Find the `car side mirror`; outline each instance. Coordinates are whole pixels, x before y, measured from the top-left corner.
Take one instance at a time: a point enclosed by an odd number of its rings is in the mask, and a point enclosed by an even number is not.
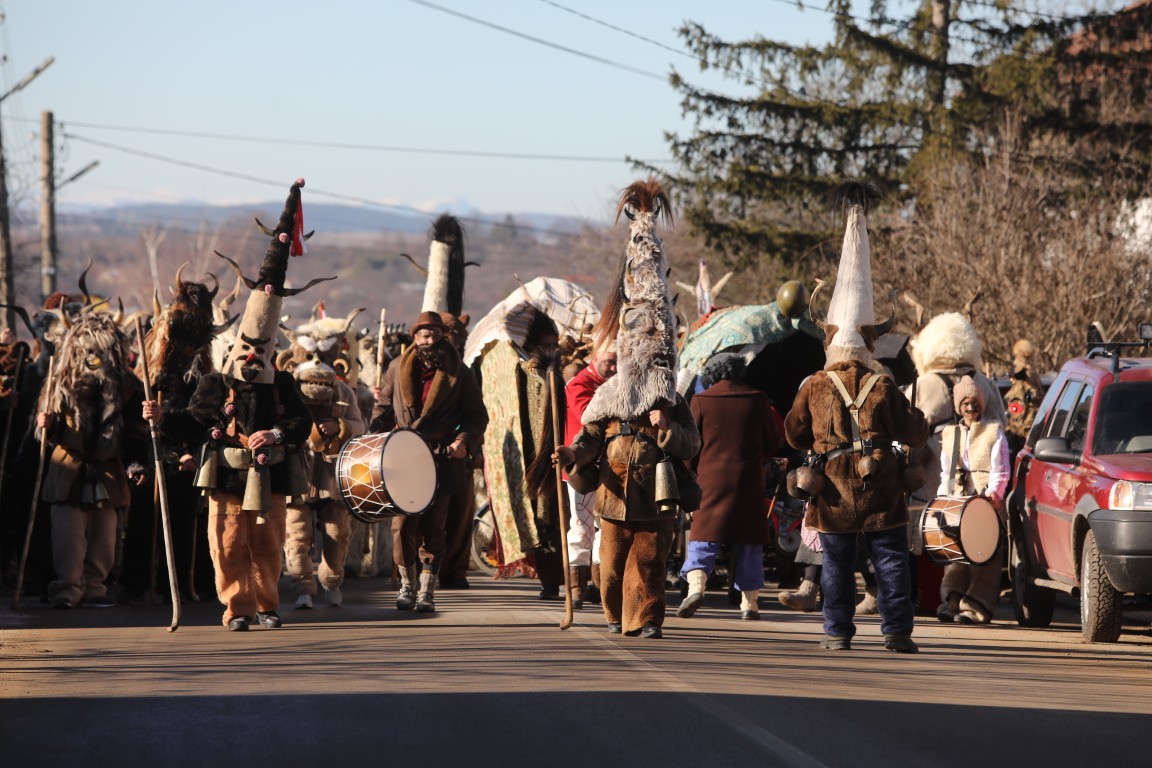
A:
[[[1067,438],[1062,437],[1046,437],[1038,440],[1033,453],[1037,460],[1054,463],[1078,465],[1081,460],[1081,452],[1070,449]]]

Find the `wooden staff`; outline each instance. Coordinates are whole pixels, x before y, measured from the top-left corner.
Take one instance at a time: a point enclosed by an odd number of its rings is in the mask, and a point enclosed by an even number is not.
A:
[[[376,355],[377,359],[377,367],[375,385],[377,389],[381,388],[384,374],[385,339],[386,335],[385,329],[386,309],[382,308],[380,312],[380,316],[378,336],[378,342]]]
[[[157,492],[160,502],[161,519],[173,612],[169,632],[174,632],[179,628],[181,607],[174,559],[172,538],[165,477],[160,444],[159,429],[154,419],[148,419],[149,428],[154,455],[154,469]],[[153,401],[147,357],[143,345],[144,336],[141,320],[138,316],[136,320],[137,343],[142,367],[146,401]]]
[[[47,427],[42,431],[40,445],[38,471],[35,479],[29,518],[12,603],[13,610],[17,609],[22,589],[24,576],[43,479],[47,453]],[[45,402],[50,402],[54,380],[54,355],[49,357],[48,366],[48,374],[45,386]]]
[[[13,384],[9,401],[10,406],[8,419],[5,428],[2,449],[0,449],[0,478],[2,478],[4,470],[7,466],[7,461],[12,425],[15,417],[18,404],[19,388],[25,356],[24,347],[21,346],[15,369]]]
[[[567,544],[568,518],[566,508],[567,494],[565,493],[562,474],[563,470],[558,461],[555,468],[557,499],[560,528],[560,544],[564,583],[565,609],[564,616],[558,628],[565,630],[573,624],[573,613],[572,588]],[[559,373],[554,364],[549,370],[549,382],[551,402],[551,416],[554,448],[563,444],[563,436],[559,419],[559,405],[557,381]]]

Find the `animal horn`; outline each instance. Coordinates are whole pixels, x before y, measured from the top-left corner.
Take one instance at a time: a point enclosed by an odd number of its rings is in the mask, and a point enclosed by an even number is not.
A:
[[[71,329],[73,325],[72,319],[66,310],[60,309],[60,319],[66,330],[67,329]]]
[[[816,286],[812,291],[809,298],[809,311],[812,313],[814,321],[819,319],[814,311],[815,305],[815,300],[818,294],[827,284],[827,282],[816,276],[815,280]]]
[[[90,257],[89,260],[88,265],[81,274],[78,283],[80,289],[84,300],[83,305],[88,306],[91,302],[91,297],[88,291],[86,280],[87,275],[93,265],[93,261]]]
[[[344,330],[344,334],[347,334],[351,327],[353,321],[356,316],[367,309],[362,306],[361,308],[357,308],[352,311],[347,318]]]
[[[118,296],[118,308],[113,317],[113,321],[118,327],[123,322],[125,315],[122,299]]]
[[[279,327],[280,329],[285,335],[288,339],[290,343],[295,343],[298,334],[294,331],[289,328],[286,324],[280,322]]]
[[[971,323],[973,319],[973,309],[976,302],[982,297],[982,293],[981,289],[977,288],[976,292],[966,304],[963,310],[963,313]]]
[[[212,326],[212,333],[214,336],[222,333],[233,325],[242,316],[238,313],[228,318],[224,323]]]
[[[256,286],[255,282],[244,276],[241,269],[237,263],[228,257],[215,250],[216,255],[228,262],[236,274],[239,280],[251,290],[255,290]],[[239,282],[234,292],[237,298],[239,294]]]
[[[258,217],[254,217],[257,225],[263,234],[267,236],[272,237],[276,235],[275,231],[271,229],[266,226],[260,221]]]
[[[209,292],[209,303],[213,302],[220,288],[220,284],[219,281],[213,273],[207,273],[207,276],[211,278],[216,286]]]
[[[915,321],[917,328],[923,326],[923,319],[926,309],[916,298],[910,290],[906,289],[902,292],[901,297],[905,303],[914,309],[915,317]]]
[[[888,298],[892,305],[892,310],[888,318],[882,323],[875,326],[877,338],[889,332],[895,324],[897,309],[896,298],[899,292],[894,289],[889,291]]]
[[[226,310],[239,298],[241,286],[244,284],[244,276],[237,271],[237,280],[233,290],[221,300],[221,307]]]
[[[158,318],[162,312],[162,307],[158,296],[158,292],[154,287],[153,298],[153,317]]]
[[[37,338],[37,334],[32,324],[29,314],[23,307],[16,305],[0,303],[0,308],[7,308],[12,310],[16,315],[20,317],[25,326],[29,331],[33,338]]]
[[[284,297],[291,297],[303,292],[309,288],[319,283],[336,279],[336,276],[320,278],[315,278],[299,289],[285,289],[281,292]]]
[[[417,262],[415,260],[412,256],[406,253],[401,253],[400,255],[405,258],[417,269],[420,274],[426,278],[428,275],[428,270]]]
[[[184,285],[182,281],[182,272],[184,268],[188,266],[190,262],[184,261],[179,268],[176,274],[176,294],[180,295],[184,293]]]

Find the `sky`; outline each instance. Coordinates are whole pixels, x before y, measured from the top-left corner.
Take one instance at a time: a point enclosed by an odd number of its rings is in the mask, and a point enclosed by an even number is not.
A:
[[[818,10],[799,10],[787,0],[671,0],[626,3],[606,0],[472,0],[279,0],[172,2],[168,0],[5,0],[0,28],[0,93],[6,94],[49,56],[55,61],[26,87],[0,101],[10,194],[17,204],[34,207],[40,198],[40,113],[51,110],[55,118],[56,176],[62,181],[96,160],[99,166],[57,189],[57,207],[141,202],[247,203],[281,199],[295,177],[306,178],[306,199],[426,211],[440,205],[455,213],[533,212],[610,221],[617,192],[638,176],[623,157],[666,162],[670,156],[664,132],[690,132],[667,76],[674,68],[691,81],[738,95],[742,90],[710,73],[701,74],[675,32],[683,21],[694,20],[724,40],[761,36],[793,43],[822,43],[831,37],[831,17]]]

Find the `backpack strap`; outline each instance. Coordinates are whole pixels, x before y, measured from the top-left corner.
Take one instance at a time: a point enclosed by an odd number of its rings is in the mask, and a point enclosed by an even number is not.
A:
[[[852,398],[840,377],[833,371],[828,371],[827,374],[837,389],[850,416],[852,434],[851,447],[852,451],[862,451],[866,449],[871,449],[871,445],[865,445],[860,436],[859,411],[881,376],[877,373],[869,373],[864,379],[858,396],[854,399]]]

